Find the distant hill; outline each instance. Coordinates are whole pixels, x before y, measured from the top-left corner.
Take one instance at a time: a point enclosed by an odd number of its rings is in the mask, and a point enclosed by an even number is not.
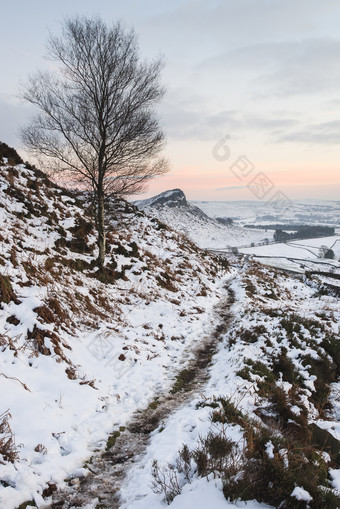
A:
[[[189,204],[183,191],[179,189],[174,189],[167,191],[163,192],[149,199],[136,201],[135,204],[139,206],[139,208],[143,208],[152,206],[153,207],[162,207],[165,205],[169,207],[189,207]]]
[[[146,200],[135,201],[134,203],[138,208],[155,217],[175,229],[185,234],[202,248],[220,249],[250,245],[253,242],[257,243],[263,241],[269,235],[263,231],[234,226],[230,220],[210,217],[198,207],[189,203],[183,191],[179,189],[174,189],[166,191]]]

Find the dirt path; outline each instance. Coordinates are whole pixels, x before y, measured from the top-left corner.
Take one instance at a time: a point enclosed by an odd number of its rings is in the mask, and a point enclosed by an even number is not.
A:
[[[194,352],[194,357],[182,371],[178,373],[176,380],[171,390],[167,393],[158,395],[148,408],[135,413],[126,429],[122,431],[118,437],[112,435],[111,441],[112,447],[101,454],[92,457],[89,463],[90,474],[84,478],[72,480],[73,484],[66,490],[54,494],[52,503],[48,509],[62,509],[85,508],[87,504],[95,503],[90,507],[96,507],[102,509],[118,509],[120,505],[119,490],[125,478],[126,473],[143,454],[148,446],[150,433],[156,429],[162,421],[179,408],[197,392],[201,389],[209,377],[208,369],[214,354],[216,353],[221,336],[227,332],[232,319],[232,315],[230,309],[234,301],[234,294],[230,288],[226,288],[229,295],[218,304],[214,310],[217,326],[212,334],[203,338],[199,346]]]

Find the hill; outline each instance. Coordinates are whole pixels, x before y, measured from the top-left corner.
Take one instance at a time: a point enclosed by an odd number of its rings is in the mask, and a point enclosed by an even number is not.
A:
[[[336,509],[340,504],[340,453],[339,398],[340,352],[339,334],[340,312],[337,292],[313,274],[295,275],[229,253],[225,259],[210,256],[182,234],[123,200],[108,200],[108,247],[105,272],[96,270],[96,239],[89,194],[62,189],[33,167],[22,162],[10,147],[0,145],[0,471],[0,508],[99,509],[162,509],[167,502],[175,509],[191,507],[222,509],[245,505],[251,509],[278,507],[313,509]],[[212,220],[190,205],[180,190],[174,190],[148,204],[155,211],[184,210],[191,219],[199,216],[206,226]]]
[[[179,367],[196,347],[204,330],[211,322],[210,312],[222,291],[221,282],[225,270],[218,260],[209,257],[184,237],[122,200],[110,201],[107,206],[109,212],[107,266],[105,275],[97,273],[94,262],[96,257],[95,232],[91,214],[91,203],[87,194],[65,190],[55,185],[40,171],[22,162],[12,149],[2,144],[0,150],[0,378],[1,385],[0,436],[0,507],[14,508],[26,501],[34,500],[38,505],[54,491],[56,485],[82,471],[83,464],[95,449],[104,449],[110,432],[125,423],[137,408],[145,406],[156,393],[169,387]]]
[[[247,246],[253,243],[262,242],[268,236],[267,232],[260,230],[249,229],[229,224],[223,224],[223,219],[218,220],[210,217],[198,207],[189,203],[186,198],[184,193],[179,189],[175,189],[164,192],[149,199],[134,202],[139,209],[167,224],[186,235],[201,248],[218,249],[224,249],[234,247]]]

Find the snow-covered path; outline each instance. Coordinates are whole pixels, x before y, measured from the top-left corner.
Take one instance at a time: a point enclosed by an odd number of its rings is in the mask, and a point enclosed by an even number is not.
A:
[[[226,297],[213,309],[217,324],[214,331],[209,335],[203,338],[198,347],[193,353],[193,358],[178,375],[175,384],[169,392],[156,395],[154,401],[145,409],[136,411],[128,426],[120,429],[120,434],[116,432],[109,440],[107,450],[94,455],[86,466],[90,472],[87,477],[73,479],[68,489],[54,494],[50,509],[70,509],[74,507],[81,507],[85,509],[100,507],[114,509],[120,507],[120,498],[119,491],[128,471],[143,454],[148,446],[150,435],[161,423],[186,403],[208,381],[208,370],[212,357],[216,352],[220,338],[226,333],[232,320],[231,307],[234,302],[234,293],[228,285],[226,289]]]

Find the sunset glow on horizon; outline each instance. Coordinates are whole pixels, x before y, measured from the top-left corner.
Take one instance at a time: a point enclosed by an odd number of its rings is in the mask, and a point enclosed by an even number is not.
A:
[[[280,190],[292,199],[340,199],[340,39],[338,32],[340,17],[340,4],[331,0],[277,0],[271,3],[264,0],[215,0],[208,4],[200,0],[176,0],[170,4],[147,0],[141,5],[140,1],[98,0],[95,10],[89,0],[51,4],[38,0],[32,3],[21,2],[21,9],[10,3],[3,7],[3,18],[16,20],[16,35],[13,41],[11,22],[2,26],[0,50],[3,72],[0,93],[0,140],[16,148],[26,158],[17,136],[18,128],[33,114],[33,109],[17,99],[19,86],[30,72],[50,66],[43,58],[48,31],[57,32],[61,18],[75,14],[99,14],[108,22],[120,19],[129,27],[134,27],[139,38],[141,55],[149,60],[163,54],[165,63],[163,79],[167,94],[157,111],[167,137],[166,155],[172,167],[168,174],[151,182],[142,199],[172,188],[181,188],[190,200],[247,200],[256,199],[247,187],[251,178],[261,171]],[[237,157],[245,155],[255,167],[248,179],[239,180],[229,169]],[[219,161],[212,156],[214,147],[226,134],[230,151],[229,160]]]

